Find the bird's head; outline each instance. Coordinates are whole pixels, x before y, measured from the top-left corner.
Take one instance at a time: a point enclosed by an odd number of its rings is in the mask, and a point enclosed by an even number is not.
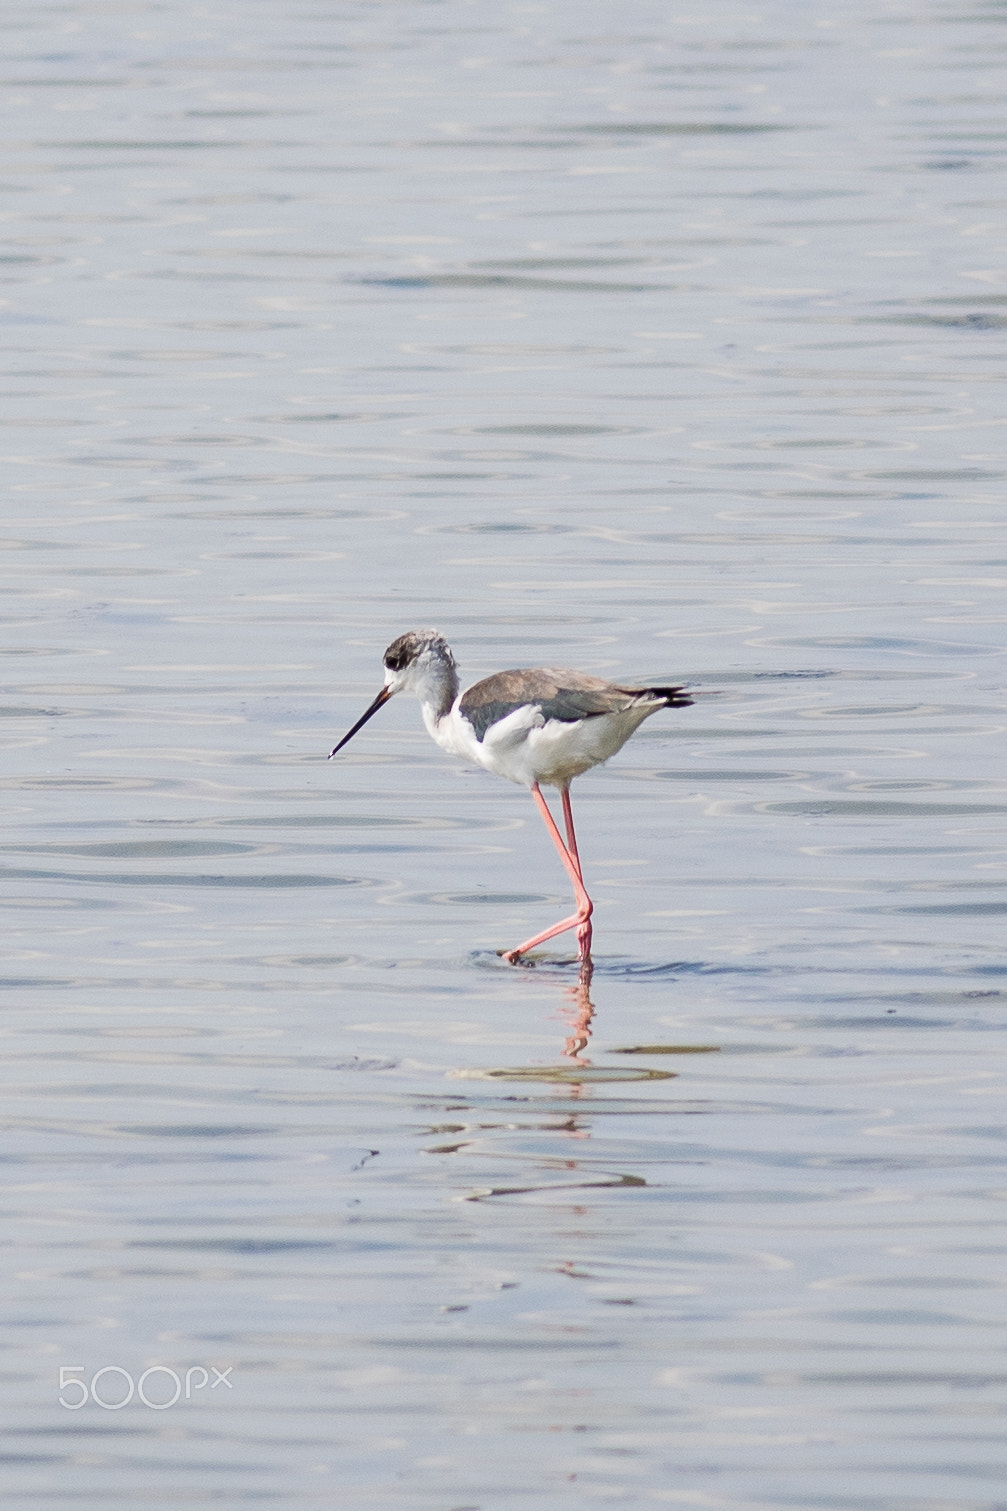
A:
[[[401,691],[416,692],[446,668],[455,669],[455,663],[451,650],[443,636],[433,628],[407,632],[393,641],[384,654],[385,688],[388,696]]]
[[[394,694],[404,691],[413,692],[422,698],[433,687],[455,677],[455,663],[451,650],[443,636],[433,628],[404,633],[391,643],[384,654],[384,686],[367,710],[330,753],[330,760]]]

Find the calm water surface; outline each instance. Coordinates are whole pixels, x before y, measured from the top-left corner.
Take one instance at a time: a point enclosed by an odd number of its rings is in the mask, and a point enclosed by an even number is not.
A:
[[[3,6],[5,457],[2,779],[5,1286],[3,1504],[19,1511],[219,1505],[449,1511],[676,1506],[728,1511],[1004,1511],[1006,948],[1004,333],[1007,328],[1004,7],[993,0],[761,5],[390,3],[68,3]],[[523,969],[495,955],[560,914],[568,886],[526,794],[445,757],[401,699],[329,766],[324,755],[376,692],[387,641],[426,623],[449,635],[467,676],[542,661],[622,678],[686,680],[719,695],[655,720],[576,792],[586,870],[597,900],[595,977],[581,986],[562,939]]]

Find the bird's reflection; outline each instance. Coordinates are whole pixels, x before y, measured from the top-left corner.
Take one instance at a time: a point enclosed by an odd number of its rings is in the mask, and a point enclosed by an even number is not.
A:
[[[591,1036],[591,1023],[595,1013],[595,1008],[590,996],[590,987],[594,969],[592,958],[588,953],[580,962],[578,979],[575,985],[564,988],[564,1001],[560,1013],[572,1030],[565,1042],[563,1054],[578,1065],[589,1065],[590,1061],[582,1057]]]

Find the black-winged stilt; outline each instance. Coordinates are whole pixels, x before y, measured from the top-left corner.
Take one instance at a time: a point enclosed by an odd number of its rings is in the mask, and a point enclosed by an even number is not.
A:
[[[629,688],[572,670],[549,668],[507,670],[488,677],[460,693],[455,659],[445,639],[433,629],[406,632],[391,643],[384,655],[385,685],[365,712],[329,754],[335,756],[387,700],[402,690],[418,696],[426,729],[439,746],[516,783],[528,786],[571,880],[577,905],[576,913],[502,954],[511,963],[534,947],[567,930],[576,929],[581,962],[590,957],[592,902],[584,886],[568,789],[573,778],[614,755],[645,719],[662,708],[689,706],[693,701],[680,686]],[[541,791],[542,783],[559,789],[566,832],[565,844]]]

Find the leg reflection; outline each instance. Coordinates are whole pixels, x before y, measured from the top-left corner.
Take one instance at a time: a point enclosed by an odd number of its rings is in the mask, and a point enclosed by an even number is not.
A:
[[[590,1064],[581,1056],[591,1037],[591,1023],[596,1010],[590,998],[590,987],[594,966],[588,953],[581,961],[577,984],[564,989],[564,994],[567,999],[563,1007],[563,1016],[573,1030],[565,1042],[563,1054],[580,1064]]]

